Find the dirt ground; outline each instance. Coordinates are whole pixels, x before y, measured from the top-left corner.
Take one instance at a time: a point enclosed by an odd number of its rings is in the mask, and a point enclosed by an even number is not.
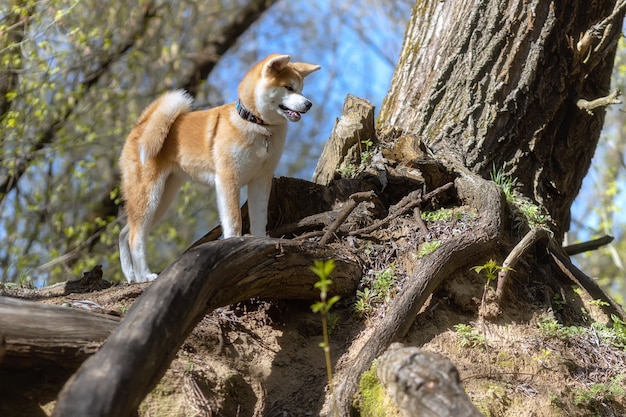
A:
[[[583,306],[579,293],[568,291],[570,306],[557,311],[541,302],[545,288],[541,286],[518,288],[526,293],[517,300],[504,304],[497,318],[489,321],[476,318],[484,283],[475,273],[467,273],[449,281],[435,293],[418,317],[404,343],[439,353],[449,358],[459,370],[463,384],[475,405],[487,416],[535,417],[548,416],[622,416],[626,411],[626,354],[623,347],[611,346],[590,323],[608,321],[592,303],[586,303],[589,323],[579,323],[580,334],[564,335],[547,331],[545,323],[555,323],[568,309],[572,311]],[[323,353],[318,345],[323,338],[320,320],[307,303],[252,300],[246,303],[219,309],[204,317],[184,344],[162,380],[140,406],[139,416],[261,416],[274,417],[319,415],[326,391],[326,377]],[[55,397],[65,377],[45,375],[34,378],[29,373],[4,375],[1,389],[0,416],[44,416],[52,413]],[[342,300],[334,309],[337,318],[331,334],[332,356],[334,360],[372,326],[385,311],[379,311],[365,319],[354,317],[354,300]],[[87,299],[104,309],[123,315],[135,300],[119,296],[128,293],[122,285],[100,291],[53,298],[45,302],[79,308]],[[458,325],[468,326],[459,331]]]

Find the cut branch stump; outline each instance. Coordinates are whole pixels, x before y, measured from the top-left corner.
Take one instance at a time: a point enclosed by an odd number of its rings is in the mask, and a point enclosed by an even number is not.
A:
[[[438,354],[422,350],[416,347],[404,347],[400,344],[393,344],[377,361],[377,375],[388,393],[405,417],[479,417],[483,416],[472,403],[462,387],[458,371],[450,360]]]
[[[329,185],[335,177],[337,171],[350,165],[358,166],[360,162],[360,155],[364,150],[362,142],[368,140],[376,142],[376,132],[374,126],[374,106],[365,100],[348,94],[344,103],[341,117],[336,122],[330,137],[325,146],[313,176],[313,182],[323,185]]]

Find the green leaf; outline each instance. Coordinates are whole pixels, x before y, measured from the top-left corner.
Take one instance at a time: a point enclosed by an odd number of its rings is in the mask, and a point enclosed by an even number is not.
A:
[[[320,279],[325,279],[329,277],[332,272],[335,268],[334,260],[330,259],[331,260],[324,261],[318,260],[314,260],[314,266],[310,267],[311,271],[315,273]]]
[[[324,303],[320,301],[317,302],[311,305],[311,308],[314,313],[318,313],[324,309]]]
[[[329,309],[338,301],[339,301],[340,297],[341,296],[336,295],[332,297],[327,301],[328,310]]]

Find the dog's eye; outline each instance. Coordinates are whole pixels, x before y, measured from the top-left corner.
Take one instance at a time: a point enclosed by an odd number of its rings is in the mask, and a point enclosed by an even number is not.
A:
[[[294,91],[294,88],[290,85],[286,85],[285,88],[289,91]]]

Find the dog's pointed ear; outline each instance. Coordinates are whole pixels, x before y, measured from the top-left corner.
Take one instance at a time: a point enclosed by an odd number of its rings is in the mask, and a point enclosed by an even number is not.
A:
[[[283,69],[289,64],[290,60],[290,55],[275,55],[270,58],[267,62],[264,68],[264,73],[268,73],[270,71],[274,71],[279,72]]]
[[[314,72],[322,68],[320,67],[322,66],[312,64],[296,62],[292,64],[295,69],[303,76],[301,77],[305,77]]]

